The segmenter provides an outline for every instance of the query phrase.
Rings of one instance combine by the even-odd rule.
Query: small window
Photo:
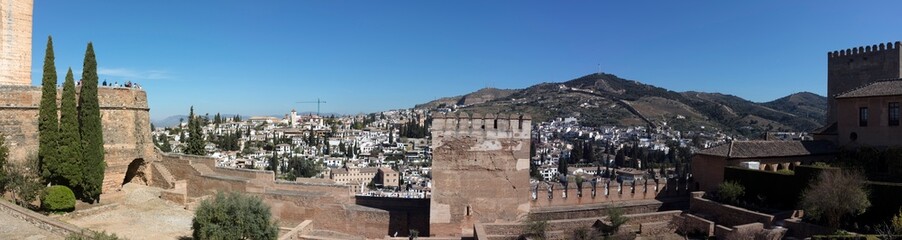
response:
[[[891,126],[899,126],[900,122],[900,107],[899,102],[892,102],[888,104],[888,125]]]
[[[868,124],[868,118],[869,116],[867,107],[862,107],[860,108],[859,109],[859,126],[862,127],[866,127]]]

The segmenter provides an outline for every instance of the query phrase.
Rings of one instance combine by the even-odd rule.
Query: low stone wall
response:
[[[687,213],[680,216],[676,216],[674,221],[678,232],[685,234],[692,234],[697,233],[702,234],[705,236],[713,236],[715,228],[715,223],[711,221],[697,216],[692,214]]]
[[[161,192],[160,199],[171,201],[183,205],[187,205],[188,201],[186,190],[187,186],[187,180],[182,180],[175,183],[173,189],[166,189]]]
[[[309,220],[306,220],[290,230],[290,231],[283,235],[278,238],[278,240],[297,240],[302,239],[301,236],[307,233],[309,229],[307,228],[310,224],[313,221]]]
[[[748,224],[738,225],[731,228],[720,225],[717,225],[715,229],[715,237],[718,239],[750,239],[773,240],[778,240],[783,238],[786,233],[786,229],[784,228],[766,229],[762,223],[750,223]]]
[[[683,211],[666,211],[660,212],[633,214],[627,214],[623,216],[630,220],[621,227],[621,231],[637,232],[643,235],[647,236],[669,231],[671,231],[669,223],[673,220],[673,218],[680,215]],[[575,231],[580,229],[591,230],[593,226],[599,221],[606,219],[606,215],[602,217],[582,218],[547,221],[546,236],[550,239],[570,239]],[[524,223],[479,223],[474,225],[475,238],[480,240],[485,239],[515,239],[524,232]]]
[[[673,231],[671,224],[671,222],[659,222],[641,223],[639,229],[639,234],[643,236],[652,236]]]
[[[788,229],[787,236],[794,237],[800,239],[806,238],[815,235],[827,235],[832,234],[837,231],[833,229],[826,227],[808,223],[802,222],[801,219],[793,218],[784,220],[784,227]]]
[[[350,187],[329,181],[308,180],[301,178],[296,181],[275,180],[273,171],[265,171],[245,169],[232,169],[215,167],[215,159],[207,157],[176,154],[162,154],[160,163],[179,181],[185,181],[185,196],[192,198],[198,198],[222,191],[234,191],[257,195],[269,206],[274,217],[284,226],[294,226],[311,219],[310,228],[334,231],[370,238],[382,238],[388,235],[390,215],[388,211],[355,205]],[[178,183],[170,197],[180,200]]]
[[[243,178],[247,179],[255,184],[272,184],[275,180],[275,175],[273,171],[260,170],[248,169],[228,168],[218,167],[213,167],[212,170],[219,174]]]
[[[28,222],[42,229],[64,237],[73,234],[80,234],[85,232],[85,230],[71,224],[59,221],[51,218],[6,201],[0,198],[0,210],[13,216]]]
[[[730,226],[742,225],[750,223],[761,223],[766,228],[770,228],[773,226],[774,216],[756,212],[734,206],[717,203],[699,196],[700,194],[692,193],[695,195],[690,200],[690,212],[694,214],[710,220],[719,225]]]
[[[171,174],[176,180],[182,180],[200,174],[190,166],[194,162],[201,163],[211,162],[210,166],[212,167],[212,161],[216,159],[200,156],[187,155],[172,153],[164,153],[160,152],[160,162]]]
[[[549,220],[589,218],[606,215],[611,208],[620,208],[624,214],[628,214],[649,213],[658,211],[664,203],[657,200],[642,200],[638,201],[617,202],[609,203],[603,203],[576,205],[555,206],[535,208],[529,213],[541,219]]]

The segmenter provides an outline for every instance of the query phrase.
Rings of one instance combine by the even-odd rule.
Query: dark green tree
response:
[[[97,64],[94,53],[93,44],[89,42],[86,50],[83,68],[82,82],[78,108],[80,132],[83,145],[83,163],[82,167],[83,175],[83,179],[81,189],[83,199],[87,201],[97,201],[102,190],[102,186],[106,164],[104,160],[103,134],[101,122],[97,88],[98,83]]]
[[[568,173],[568,162],[565,160],[561,159],[558,163],[558,170],[559,174],[565,175],[565,177]]]
[[[573,148],[570,152],[569,164],[570,163],[576,163],[580,161],[583,157],[583,152],[584,150],[583,143],[581,140],[577,140],[573,142]]]
[[[173,150],[172,149],[171,145],[167,136],[161,134],[155,142],[157,142],[158,146],[162,152],[170,152]]]
[[[81,185],[83,160],[82,155],[82,140],[79,131],[78,115],[76,103],[76,92],[73,74],[71,68],[67,72],[64,83],[61,104],[61,115],[59,135],[60,139],[59,146],[59,166],[58,168],[60,177],[64,180],[57,184],[73,187],[76,192]]]
[[[204,150],[205,145],[203,137],[203,133],[201,127],[201,118],[194,115],[193,106],[190,109],[188,120],[188,138],[186,142],[186,146],[184,152],[185,154],[198,155],[206,155],[205,148]]]
[[[50,182],[55,184],[59,184],[61,180],[58,172],[59,165],[58,154],[58,144],[59,138],[57,135],[58,130],[57,99],[57,74],[54,61],[54,56],[52,39],[49,35],[44,59],[42,85],[42,92],[39,110],[39,120],[38,124],[39,132],[39,139],[38,162],[41,176],[45,182]]]
[[[291,157],[288,161],[288,172],[292,173],[293,176],[298,177],[309,178],[315,176],[321,172],[323,168],[317,162],[311,159],[302,158],[298,157]],[[289,180],[294,180],[293,178]]]
[[[8,149],[4,142],[5,137],[0,133],[0,194],[6,192],[9,179],[9,174],[7,170],[9,168],[8,163]]]
[[[227,193],[218,192],[212,199],[203,200],[198,207],[192,222],[193,239],[257,239],[262,240],[278,238],[279,227],[271,218],[270,208],[259,198],[234,192]]]
[[[389,137],[388,135],[389,140],[389,144],[394,144],[395,140],[394,142],[394,128],[392,127],[393,128],[389,128]]]

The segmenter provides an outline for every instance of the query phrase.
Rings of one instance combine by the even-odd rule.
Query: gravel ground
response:
[[[70,217],[63,217],[62,220],[83,228],[114,233],[118,236],[130,239],[177,239],[181,237],[191,237],[191,222],[193,218],[193,212],[184,209],[180,205],[160,199],[161,189],[137,184],[130,184],[124,186],[121,192],[122,196],[114,201],[119,204],[110,208],[84,214],[74,214]]]
[[[49,240],[64,239],[64,236],[59,236],[48,231],[43,230],[23,220],[14,217],[4,212],[0,212],[0,239],[13,239],[36,240],[40,240],[45,239]],[[4,201],[2,198],[0,201]]]

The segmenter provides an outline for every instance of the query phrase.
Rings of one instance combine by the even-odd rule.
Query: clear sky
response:
[[[56,1],[36,0],[34,10],[32,83],[39,84],[47,35],[54,36],[56,61],[61,83],[67,66],[80,74],[86,43],[93,40],[102,82],[138,81],[147,90],[153,120],[186,113],[192,104],[199,113],[284,114],[294,107],[299,111],[316,111],[316,104],[295,104],[299,101],[324,99],[323,111],[347,114],[405,108],[440,97],[464,94],[487,86],[501,88],[524,88],[540,82],[561,82],[597,71],[599,64],[604,72],[678,91],[708,91],[735,95],[754,101],[768,101],[799,91],[826,94],[826,52],[875,43],[902,40],[901,1],[750,1],[742,4],[731,1],[297,1]]]

